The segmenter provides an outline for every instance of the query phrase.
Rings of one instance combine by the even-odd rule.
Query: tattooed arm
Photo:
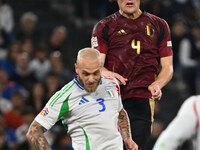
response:
[[[120,128],[120,132],[122,136],[123,140],[125,140],[127,138],[131,138],[131,134],[130,125],[127,113],[126,112],[123,108],[119,113],[119,118],[118,123]]]
[[[46,129],[37,122],[34,120],[30,126],[28,131],[26,135],[27,138],[30,144],[37,150],[51,150],[50,146],[47,141],[46,138],[45,138],[43,133],[48,130],[46,130]]]
[[[127,114],[125,110],[123,109],[119,112],[118,125],[119,123],[120,132],[124,141],[125,147],[126,145],[127,150],[138,150],[138,147],[136,143],[132,140],[130,126],[129,119]]]

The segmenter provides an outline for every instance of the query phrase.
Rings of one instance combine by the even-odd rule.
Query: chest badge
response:
[[[112,87],[107,87],[105,88],[110,97],[114,98],[113,97],[115,96],[114,91],[110,88]]]
[[[152,36],[154,33],[154,29],[152,25],[151,24],[147,24],[149,25],[146,25],[145,29],[146,33],[148,36]]]

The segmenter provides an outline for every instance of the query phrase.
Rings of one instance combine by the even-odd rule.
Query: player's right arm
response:
[[[48,130],[58,121],[66,114],[67,114],[69,110],[67,106],[68,106],[68,101],[72,93],[70,89],[75,83],[73,82],[71,82],[67,84],[59,91],[58,91],[52,96],[43,109],[36,117],[30,126],[26,136],[28,140],[33,147],[38,150],[49,150],[51,149],[47,141],[44,136],[44,132]]]
[[[106,68],[104,67],[107,51],[109,50],[108,45],[108,40],[109,36],[107,30],[108,32],[109,25],[108,25],[109,20],[103,20],[99,22],[94,26],[94,27],[91,40],[91,47],[96,49],[100,51],[101,55],[102,65],[102,72],[104,75],[108,75],[112,76],[118,80],[119,84],[121,84],[126,85],[126,81],[128,80],[117,73],[110,71]]]
[[[48,130],[44,128],[44,127],[34,120],[30,126],[28,131],[26,135],[26,136],[29,142],[35,149],[40,150],[51,150],[50,146],[47,141],[45,137],[44,136],[44,132],[45,132]]]
[[[122,85],[120,84],[126,85],[126,82],[129,80],[123,77],[117,73],[110,71],[106,68],[104,67],[102,67],[102,74],[107,75],[113,76],[113,77],[117,79],[120,85]],[[106,55],[107,54],[101,53],[102,66],[104,66]]]

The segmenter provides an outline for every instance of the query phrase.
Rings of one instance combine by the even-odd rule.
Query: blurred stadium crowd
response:
[[[5,150],[26,150],[31,149],[26,140],[25,135],[30,124],[35,116],[43,107],[50,97],[66,83],[72,80],[75,75],[74,70],[74,65],[76,58],[77,51],[82,48],[86,47],[90,47],[90,39],[93,27],[98,20],[118,10],[117,4],[111,0],[29,0],[0,0],[0,149]],[[176,114],[184,99],[190,95],[200,94],[200,0],[141,0],[141,5],[143,10],[151,13],[165,19],[170,26],[172,38],[174,57],[174,76],[172,80],[163,90],[163,96],[162,100],[156,103],[155,116],[155,122],[153,126],[153,133],[146,146],[146,150],[151,150],[154,143],[159,135]],[[53,150],[71,150],[71,141],[64,128],[59,121],[50,131],[46,133],[46,137],[51,145]]]

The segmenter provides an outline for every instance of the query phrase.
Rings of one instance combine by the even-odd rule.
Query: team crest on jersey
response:
[[[40,116],[41,114],[44,118],[48,115],[49,111],[48,108],[45,107],[40,113]]]
[[[92,36],[91,41],[92,48],[97,47],[98,47],[98,41],[97,37],[93,37]]]
[[[147,24],[149,25],[146,25],[145,29],[146,33],[148,36],[152,36],[154,32],[153,26],[151,24]]]
[[[114,98],[112,97],[116,96],[114,94],[114,91],[110,88],[112,87],[107,87],[105,88],[110,97]]]
[[[120,29],[117,33],[118,37],[120,35],[126,35],[127,34],[124,29]]]

